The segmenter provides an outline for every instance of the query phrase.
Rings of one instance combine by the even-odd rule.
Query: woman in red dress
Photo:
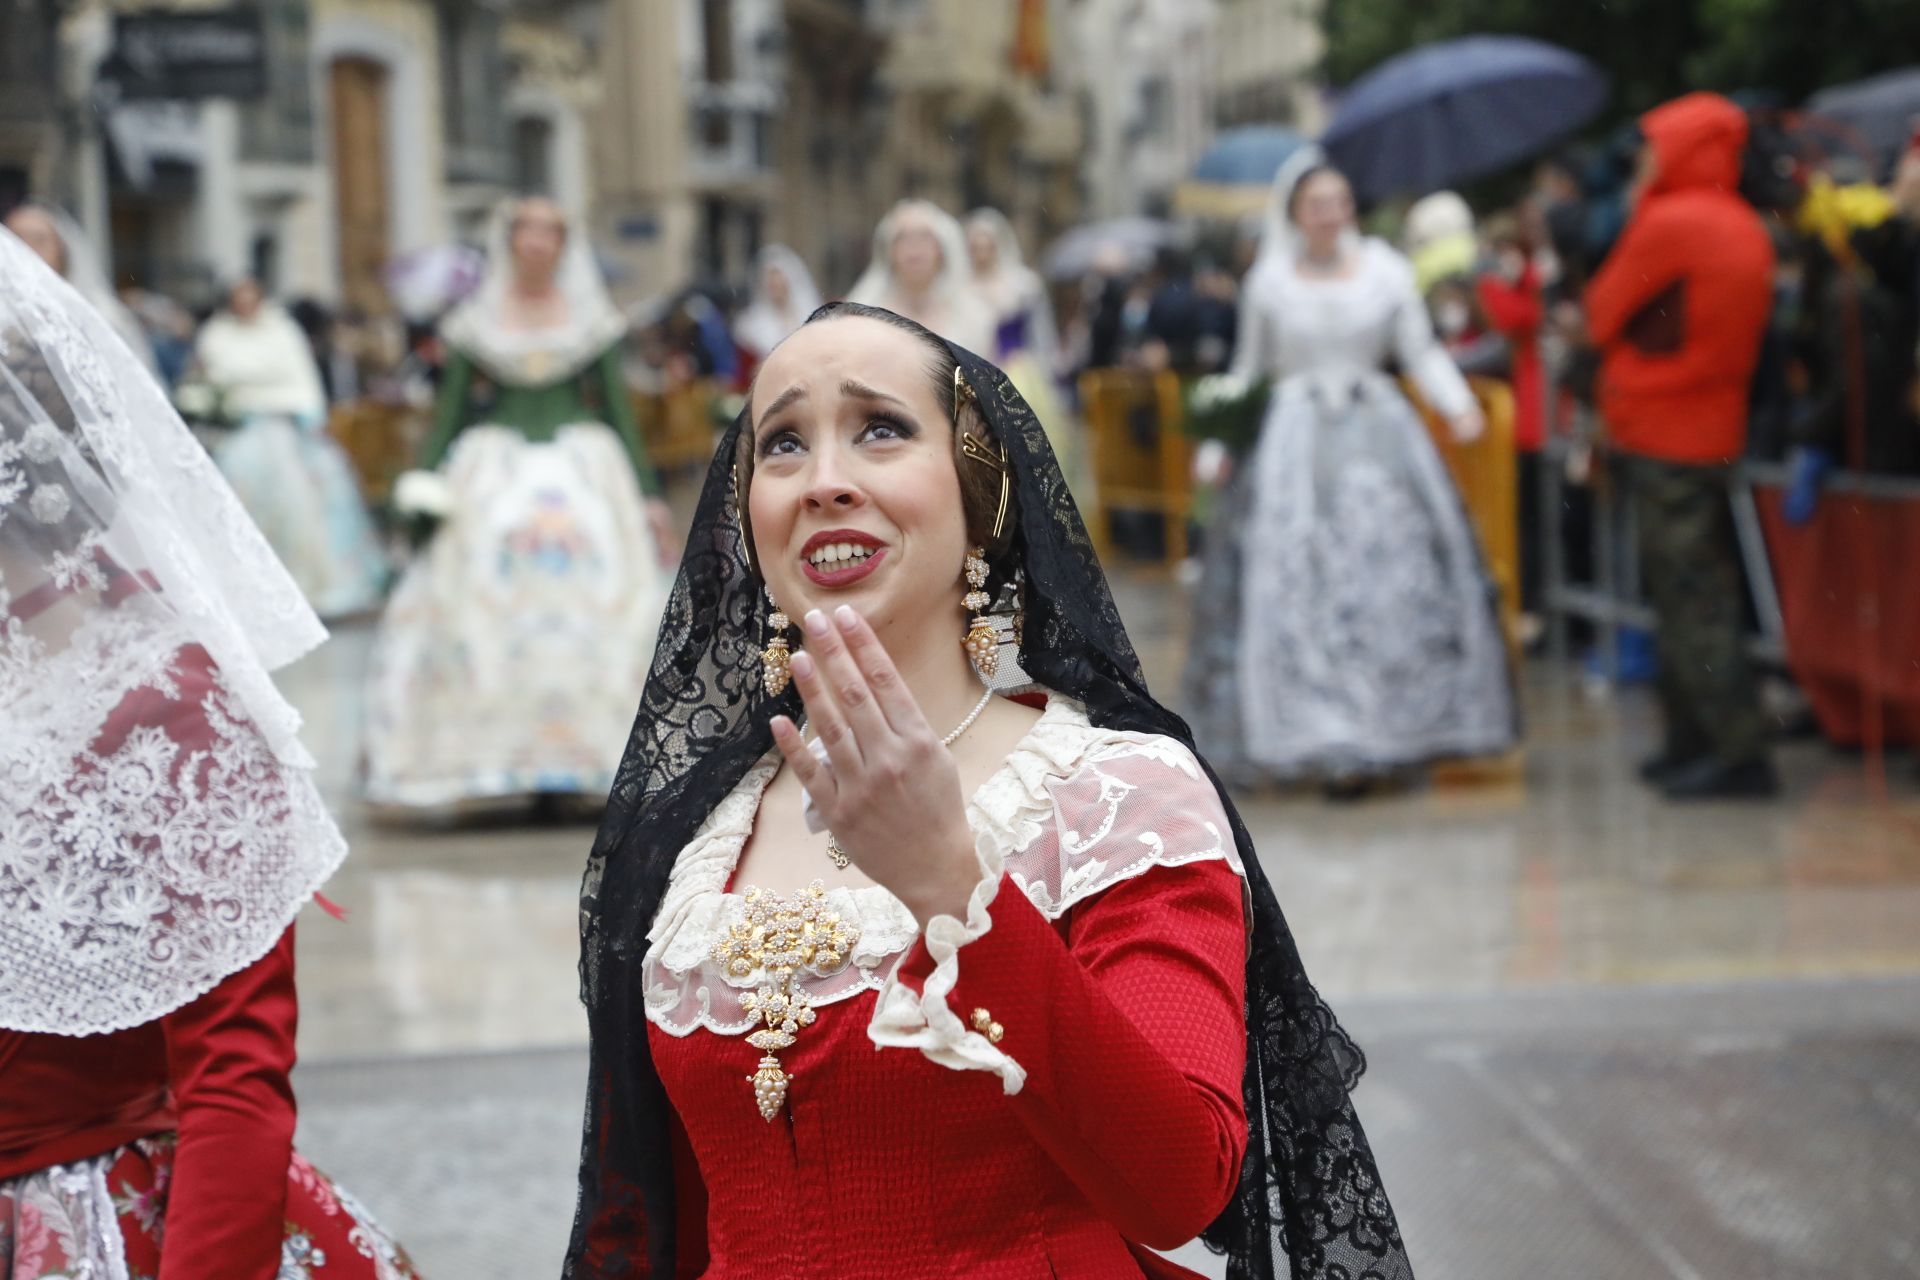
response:
[[[155,384],[97,315],[8,232],[0,231],[0,950],[0,1280],[83,1276],[130,1280],[406,1280],[411,1264],[353,1201],[295,1154],[293,917],[342,860],[346,849],[315,788],[294,713],[267,675],[325,637],[316,618]]]
[[[1165,1277],[1191,1275],[1158,1254],[1202,1235],[1242,1276],[1385,1280],[1412,1274],[1349,1094],[1362,1061],[1308,981],[1244,827],[1179,720],[1152,699],[1041,427],[1000,370],[879,308],[833,304],[772,352],[710,472],[650,679],[584,885],[582,975],[594,1040],[578,1211],[567,1276]]]

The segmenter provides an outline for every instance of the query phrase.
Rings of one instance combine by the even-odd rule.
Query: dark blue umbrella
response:
[[[1363,199],[1432,191],[1492,173],[1534,155],[1588,123],[1602,107],[1610,90],[1605,76],[1585,58],[1553,45],[1523,37],[1473,36],[1424,46],[1392,59],[1360,78],[1341,96],[1322,143]]]
[[[1191,177],[1197,182],[1222,185],[1258,185],[1264,187],[1270,183],[1286,159],[1306,141],[1298,132],[1279,125],[1249,125],[1226,130],[1219,135],[1198,162]]]

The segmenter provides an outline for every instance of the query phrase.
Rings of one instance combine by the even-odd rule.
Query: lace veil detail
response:
[[[151,377],[93,309],[10,233],[0,232],[0,779],[0,1028],[81,1035],[140,1025],[179,1007],[264,954],[346,851],[319,798],[297,733],[299,718],[267,674],[316,645],[325,634],[295,585]]]

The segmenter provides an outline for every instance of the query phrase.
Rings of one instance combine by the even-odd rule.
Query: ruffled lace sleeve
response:
[[[974,799],[970,813],[982,875],[970,897],[965,919],[938,915],[928,922],[921,943],[881,991],[869,1036],[879,1046],[916,1048],[950,1068],[990,1070],[1001,1077],[1009,1094],[1019,1092],[1027,1074],[1019,1061],[970,1023],[971,1009],[955,1009],[952,997],[960,978],[964,950],[994,929],[997,899],[1009,883],[1048,921],[1058,921],[1075,906],[1113,886],[1155,870],[1213,860],[1242,873],[1232,834],[1215,791],[1190,750],[1172,738],[1098,729],[1074,705],[1057,700],[999,774]]]

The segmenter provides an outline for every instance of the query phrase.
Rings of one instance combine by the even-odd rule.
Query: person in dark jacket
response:
[[[1639,538],[1643,577],[1657,617],[1665,748],[1642,767],[1642,776],[1675,799],[1767,796],[1778,790],[1757,685],[1742,643],[1742,582],[1728,499],[1729,468],[1744,450],[1751,383],[1771,303],[1775,250],[1759,216],[1738,193],[1748,121],[1735,105],[1718,95],[1695,92],[1655,109],[1641,119],[1644,139],[1625,230],[1585,293],[1589,338],[1601,350],[1600,406],[1617,449],[1630,457],[1640,504]]]

